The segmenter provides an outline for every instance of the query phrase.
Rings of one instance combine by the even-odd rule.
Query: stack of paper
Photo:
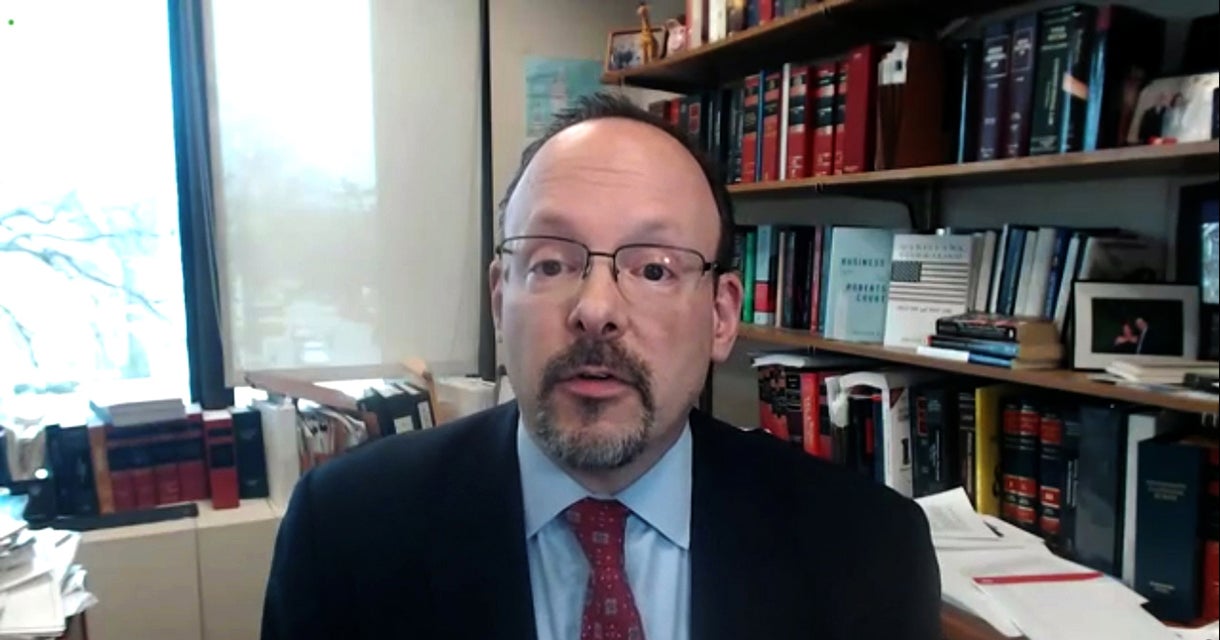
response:
[[[85,588],[86,571],[74,561],[80,541],[80,533],[51,529],[29,530],[26,523],[0,511],[0,640],[13,640],[31,638],[57,637],[66,631],[66,619],[82,612],[98,602]]]
[[[917,499],[928,518],[941,573],[943,600],[980,618],[1007,637],[1023,637],[1033,640],[1075,640],[1081,638],[1106,638],[1110,640],[1169,640],[1215,638],[1215,630],[1181,630],[1169,628],[1141,607],[1147,601],[1116,579],[1053,554],[1040,538],[995,517],[977,515],[962,487]]]

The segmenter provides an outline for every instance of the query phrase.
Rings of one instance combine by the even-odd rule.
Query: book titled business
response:
[[[939,235],[899,234],[894,237],[884,336],[884,345],[915,348],[927,344],[927,337],[936,332],[936,321],[940,318],[961,314],[967,310],[973,285],[971,271],[972,237],[964,235]]]

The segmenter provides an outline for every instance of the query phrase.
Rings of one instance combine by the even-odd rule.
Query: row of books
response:
[[[1091,280],[1156,282],[1164,278],[1165,248],[1151,239],[1118,230],[1008,224],[998,229],[942,228],[928,234],[880,227],[761,225],[740,225],[734,235],[735,261],[746,288],[741,320],[750,324],[809,330],[833,339],[912,347],[926,345],[937,320],[973,311],[1053,321],[1062,335],[1075,281]]]
[[[653,102],[652,109],[690,134],[727,167],[727,183],[769,182],[859,172],[1091,150],[1163,142],[1131,133],[1141,89],[1167,71],[1161,60],[1166,28],[1165,19],[1124,5],[1095,6],[1071,2],[988,24],[981,37],[941,42],[907,41],[864,44],[830,57],[779,63],[716,89]]]
[[[775,19],[794,15],[805,7],[818,4],[821,0],[686,0],[685,25],[687,33],[685,48],[693,49],[769,23]]]
[[[360,380],[329,383],[330,387],[308,384],[309,390],[324,389],[329,403],[298,397],[274,397],[220,410],[203,410],[197,405],[184,406],[177,417],[130,418],[131,410],[95,404],[89,415],[43,426],[41,438],[29,441],[44,447],[38,455],[7,456],[0,446],[0,484],[20,493],[34,492],[45,497],[31,501],[25,519],[45,526],[67,517],[84,527],[103,526],[108,516],[206,500],[216,509],[237,508],[242,499],[267,498],[280,507],[286,506],[297,478],[306,471],[357,446],[389,435],[435,426],[433,401],[428,391],[403,380]],[[38,459],[37,469],[10,469],[5,460],[21,457]],[[0,436],[0,445],[10,440]]]
[[[1119,578],[1149,600],[1148,610],[1164,620],[1189,622],[1220,617],[1220,576],[1216,575],[1220,549],[1220,445],[1213,427],[1203,427],[1196,416],[1159,412],[1134,405],[1085,401],[1059,393],[1034,391],[1014,384],[979,381],[933,371],[884,366],[839,355],[790,351],[756,354],[760,427],[812,455],[849,467],[909,497],[919,498],[962,486],[978,513],[996,516],[1037,535],[1063,556]]]

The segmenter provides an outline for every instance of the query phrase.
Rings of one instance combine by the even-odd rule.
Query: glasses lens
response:
[[[618,265],[621,284],[643,294],[656,293],[673,293],[681,290],[695,282],[702,272],[703,258],[691,251],[677,248],[660,246],[635,246],[622,249],[618,255]]]
[[[543,290],[578,280],[582,274],[586,260],[585,248],[575,242],[548,238],[520,238],[507,241],[503,247],[508,259],[511,274],[523,279],[532,289]]]

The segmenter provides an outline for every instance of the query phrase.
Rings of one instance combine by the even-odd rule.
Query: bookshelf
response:
[[[629,70],[605,72],[602,77],[602,84],[623,85],[679,93],[693,91],[742,77],[778,60],[815,57],[840,51],[863,41],[902,36],[927,35],[955,18],[969,17],[1020,4],[1025,0],[824,0],[816,4],[797,10],[794,15],[782,17],[694,49],[681,51],[671,56]]]
[[[602,74],[603,84],[635,87],[689,95],[733,84],[764,69],[770,73],[786,62],[834,58],[859,45],[898,38],[933,39],[976,17],[1044,6],[1027,0],[825,0],[711,43],[630,69]],[[1137,146],[951,164],[944,164],[793,179],[729,184],[728,191],[737,202],[776,199],[812,199],[823,193],[896,201],[907,205],[912,224],[925,232],[940,227],[941,189],[948,187],[1012,186],[1122,179],[1214,175],[1220,162],[1220,140]],[[809,331],[743,323],[737,332],[740,340],[771,345],[808,348],[993,381],[1012,383],[1036,389],[1198,415],[1220,413],[1220,400],[1200,394],[1162,392],[1093,381],[1089,373],[1070,370],[1013,370],[922,356],[912,350],[828,339]],[[999,640],[1003,637],[984,621],[948,603],[942,603],[941,619],[944,636],[950,640]],[[812,91],[814,72],[810,67],[804,83]],[[717,109],[718,102],[705,100],[702,109]],[[687,108],[681,102],[665,113]],[[704,396],[710,399],[711,377]],[[804,122],[809,126],[808,103]]]
[[[1220,160],[1220,139],[1160,146],[1140,146],[1061,154],[835,175],[772,182],[732,184],[727,189],[735,195],[792,194],[813,190],[822,191],[843,187],[876,186],[957,186],[991,184],[1010,184],[1017,179],[1024,183],[1141,177],[1214,170]]]
[[[953,361],[920,355],[910,350],[863,343],[857,343],[826,339],[814,334],[797,330],[742,324],[739,329],[739,337],[771,344],[814,348],[830,352],[847,354],[895,363],[936,369],[959,374],[1100,398],[1122,401],[1191,413],[1220,413],[1220,404],[1214,399],[1201,399],[1194,396],[1181,396],[1097,382],[1088,379],[1088,373],[1063,370],[1015,370]]]

